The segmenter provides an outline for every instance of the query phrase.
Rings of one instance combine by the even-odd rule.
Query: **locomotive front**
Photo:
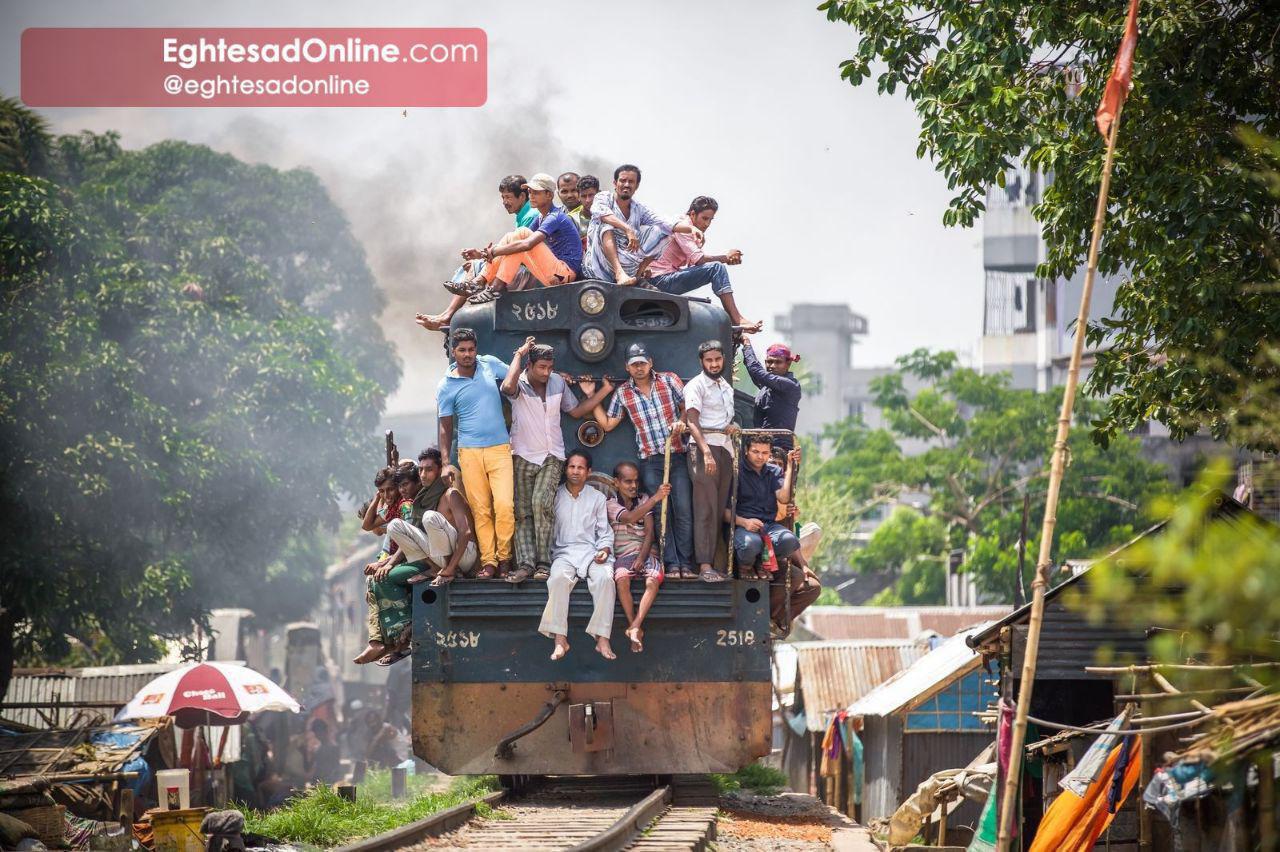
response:
[[[667,580],[646,620],[645,650],[638,654],[622,649],[614,662],[601,658],[581,635],[593,607],[584,583],[574,589],[570,605],[571,652],[559,662],[549,660],[550,644],[535,631],[547,597],[545,584],[459,580],[445,587],[414,590],[413,741],[416,755],[448,774],[558,775],[567,774],[613,775],[731,772],[768,753],[772,742],[768,586],[762,581],[734,580],[721,584]],[[452,326],[475,329],[479,351],[507,360],[529,334],[557,349],[556,370],[573,375],[624,381],[626,348],[642,341],[653,355],[655,369],[690,378],[700,371],[697,344],[714,337],[729,347],[731,330],[726,313],[706,300],[590,281],[506,294],[495,303],[462,308]],[[615,463],[636,457],[635,436],[628,423],[605,435],[592,420],[562,420],[566,447],[589,446],[599,487],[608,489]],[[613,635],[621,636],[625,625],[617,612]]]

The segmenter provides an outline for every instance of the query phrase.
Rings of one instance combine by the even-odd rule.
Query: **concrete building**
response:
[[[853,387],[853,348],[857,337],[868,333],[867,319],[851,310],[847,304],[797,304],[792,306],[790,312],[776,317],[774,327],[804,359],[800,366],[808,378],[796,431],[809,435],[817,435],[825,425],[839,421],[855,413],[851,406],[850,392]]]
[[[977,349],[976,368],[983,373],[1008,372],[1014,387],[1046,391],[1064,382],[1071,349],[1074,323],[1083,286],[1084,268],[1070,278],[1038,279],[1035,268],[1045,259],[1046,249],[1040,227],[1031,210],[1042,199],[1046,177],[1023,166],[1007,170],[1004,187],[994,186],[988,190],[983,221],[984,275],[985,279],[983,335]],[[1110,316],[1120,278],[1097,277],[1090,307],[1091,321]],[[1087,348],[1084,363],[1086,373],[1092,358]]]

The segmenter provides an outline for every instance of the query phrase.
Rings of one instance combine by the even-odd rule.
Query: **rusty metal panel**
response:
[[[569,725],[572,748],[576,752],[597,752],[612,749],[614,745],[614,737],[612,701],[575,703],[569,707]]]
[[[1008,616],[1013,608],[1008,605],[988,605],[979,607],[916,606],[875,607],[871,606],[813,606],[800,616],[799,622],[809,632],[823,640],[858,639],[891,639],[914,640],[922,633],[931,631],[948,638],[966,628]]]
[[[923,656],[928,650],[927,645],[901,640],[844,640],[793,643],[798,658],[797,691],[806,713],[806,722],[810,731],[824,731],[829,714],[844,709]]]
[[[496,759],[494,752],[498,739],[532,720],[553,694],[554,683],[483,684],[416,682],[413,688],[413,753],[448,774],[651,774],[732,772],[771,752],[770,683],[762,682],[640,683],[568,684],[569,697],[544,725],[516,742],[511,759]],[[569,704],[611,701],[614,744],[610,750],[576,753],[570,746]]]

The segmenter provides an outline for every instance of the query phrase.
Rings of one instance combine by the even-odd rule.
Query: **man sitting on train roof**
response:
[[[602,493],[587,485],[592,463],[591,454],[580,448],[569,453],[566,461],[565,482],[557,491],[554,510],[554,532],[553,561],[547,585],[548,597],[538,629],[541,634],[555,640],[551,660],[560,660],[568,653],[568,613],[571,593],[579,578],[586,578],[593,601],[593,612],[585,631],[596,639],[596,651],[608,660],[616,659],[609,642],[614,613],[615,596],[612,553],[614,534],[607,515],[606,499]]]
[[[511,405],[511,442],[515,481],[515,547],[516,569],[505,578],[509,583],[519,583],[533,575],[538,579],[546,579],[551,562],[555,494],[563,472],[565,451],[561,422],[561,413],[578,420],[602,402],[609,391],[604,387],[580,402],[564,378],[554,372],[554,349],[529,336],[513,354],[513,359],[500,389]],[[522,372],[522,363],[527,357],[528,365]]]
[[[734,423],[734,389],[723,376],[725,362],[722,344],[717,339],[700,343],[698,350],[702,371],[684,385],[685,417],[691,436],[692,446],[687,456],[694,508],[694,549],[700,577],[704,582],[722,582],[729,578],[713,568],[725,510],[728,505],[733,479],[732,441],[739,428]]]
[[[704,254],[702,242],[691,235],[677,231],[666,240],[662,252],[647,269],[651,276],[647,282],[665,293],[683,295],[709,283],[734,325],[743,327],[748,332],[756,332],[763,326],[762,322],[744,318],[737,307],[726,266],[741,264],[742,252],[734,248],[722,255]],[[718,210],[718,202],[709,196],[697,196],[692,201],[682,222],[687,221],[704,236]]]
[[[780,570],[785,571],[786,584],[771,585],[771,615],[775,624],[787,628],[787,594],[791,597],[790,616],[792,620],[818,597],[822,588],[816,576],[808,568],[800,551],[800,543],[790,528],[777,522],[779,503],[792,503],[794,471],[800,460],[800,448],[789,450],[786,472],[770,461],[772,442],[768,436],[752,435],[746,440],[745,465],[740,467],[737,499],[733,511],[735,557],[744,576],[753,576],[758,561],[770,549]]]
[[[539,214],[530,202],[525,178],[518,174],[505,176],[499,183],[500,200],[506,212],[514,216],[515,228],[510,234],[514,238],[524,238],[529,236]],[[444,312],[435,315],[417,314],[414,321],[427,330],[438,330],[448,326],[454,313],[466,300],[466,296],[455,296]],[[451,280],[456,283],[472,279],[484,269],[485,261],[479,259],[469,260],[465,259]],[[517,282],[529,277],[526,269],[517,275]],[[514,282],[510,289],[521,289]]]
[[[591,207],[600,189],[599,179],[592,175],[581,175],[575,183],[576,206],[571,206],[562,194],[562,201],[569,212],[570,217],[578,227],[585,253],[587,246],[587,234],[591,219]]]
[[[436,394],[440,448],[447,453],[452,446],[456,430],[458,449],[457,458],[464,490],[474,518],[482,568],[479,577],[485,579],[501,576],[510,566],[512,540],[515,531],[512,457],[498,384],[509,370],[509,365],[494,356],[478,354],[475,331],[459,327],[453,331],[450,340],[453,363],[439,383]]]
[[[685,446],[679,435],[685,430],[682,418],[684,406],[683,383],[674,373],[654,373],[653,360],[644,344],[637,342],[628,346],[626,367],[630,380],[617,387],[607,411],[597,405],[593,417],[606,433],[622,424],[624,414],[634,425],[642,483],[647,493],[656,493],[662,484],[669,480],[672,492],[666,509],[670,533],[666,537],[663,559],[667,575],[677,579],[695,577],[692,567],[694,550],[692,497],[688,469],[684,461]],[[582,380],[578,385],[584,393],[592,393],[595,384]],[[665,455],[669,439],[671,444],[671,459],[668,472]]]
[[[662,250],[665,240],[673,231],[690,233],[699,243],[703,237],[689,221],[678,222],[656,215],[647,206],[633,199],[641,179],[640,167],[624,163],[615,169],[613,191],[597,193],[591,207],[591,223],[588,230],[588,248],[584,266],[589,276],[621,285],[633,285]]]
[[[748,335],[742,337],[742,356],[748,375],[759,390],[754,403],[754,426],[758,429],[776,429],[794,432],[802,393],[799,381],[791,371],[791,364],[800,361],[785,344],[775,343],[768,347],[763,366],[759,363]],[[779,448],[784,453],[795,445],[790,433],[773,437],[776,457]]]
[[[577,173],[571,171],[560,174],[556,179],[556,197],[572,221],[572,211],[580,205],[578,190],[578,184],[581,178]]]
[[[484,270],[467,282],[445,282],[444,287],[455,295],[468,296],[469,303],[480,304],[494,301],[511,284],[522,265],[541,284],[548,287],[568,283],[580,277],[582,270],[582,247],[577,228],[563,207],[554,206],[555,181],[549,174],[540,173],[533,176],[523,187],[528,190],[531,202],[539,215],[528,234],[507,233],[496,246],[492,242],[484,249],[466,249],[461,253],[465,260],[485,260]]]
[[[665,577],[658,553],[652,512],[670,492],[670,484],[662,484],[653,495],[640,494],[640,470],[634,462],[624,461],[615,466],[614,473],[617,496],[608,500],[607,511],[614,533],[614,577],[617,588],[617,595],[628,623],[626,633],[632,652],[643,652],[643,622]],[[644,579],[645,587],[638,609],[633,604],[631,585],[633,579]]]

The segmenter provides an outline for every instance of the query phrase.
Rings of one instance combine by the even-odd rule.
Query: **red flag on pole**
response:
[[[1095,118],[1097,128],[1104,138],[1108,137],[1113,122],[1131,87],[1133,62],[1138,34],[1137,19],[1139,0],[1130,0],[1124,33]]]

